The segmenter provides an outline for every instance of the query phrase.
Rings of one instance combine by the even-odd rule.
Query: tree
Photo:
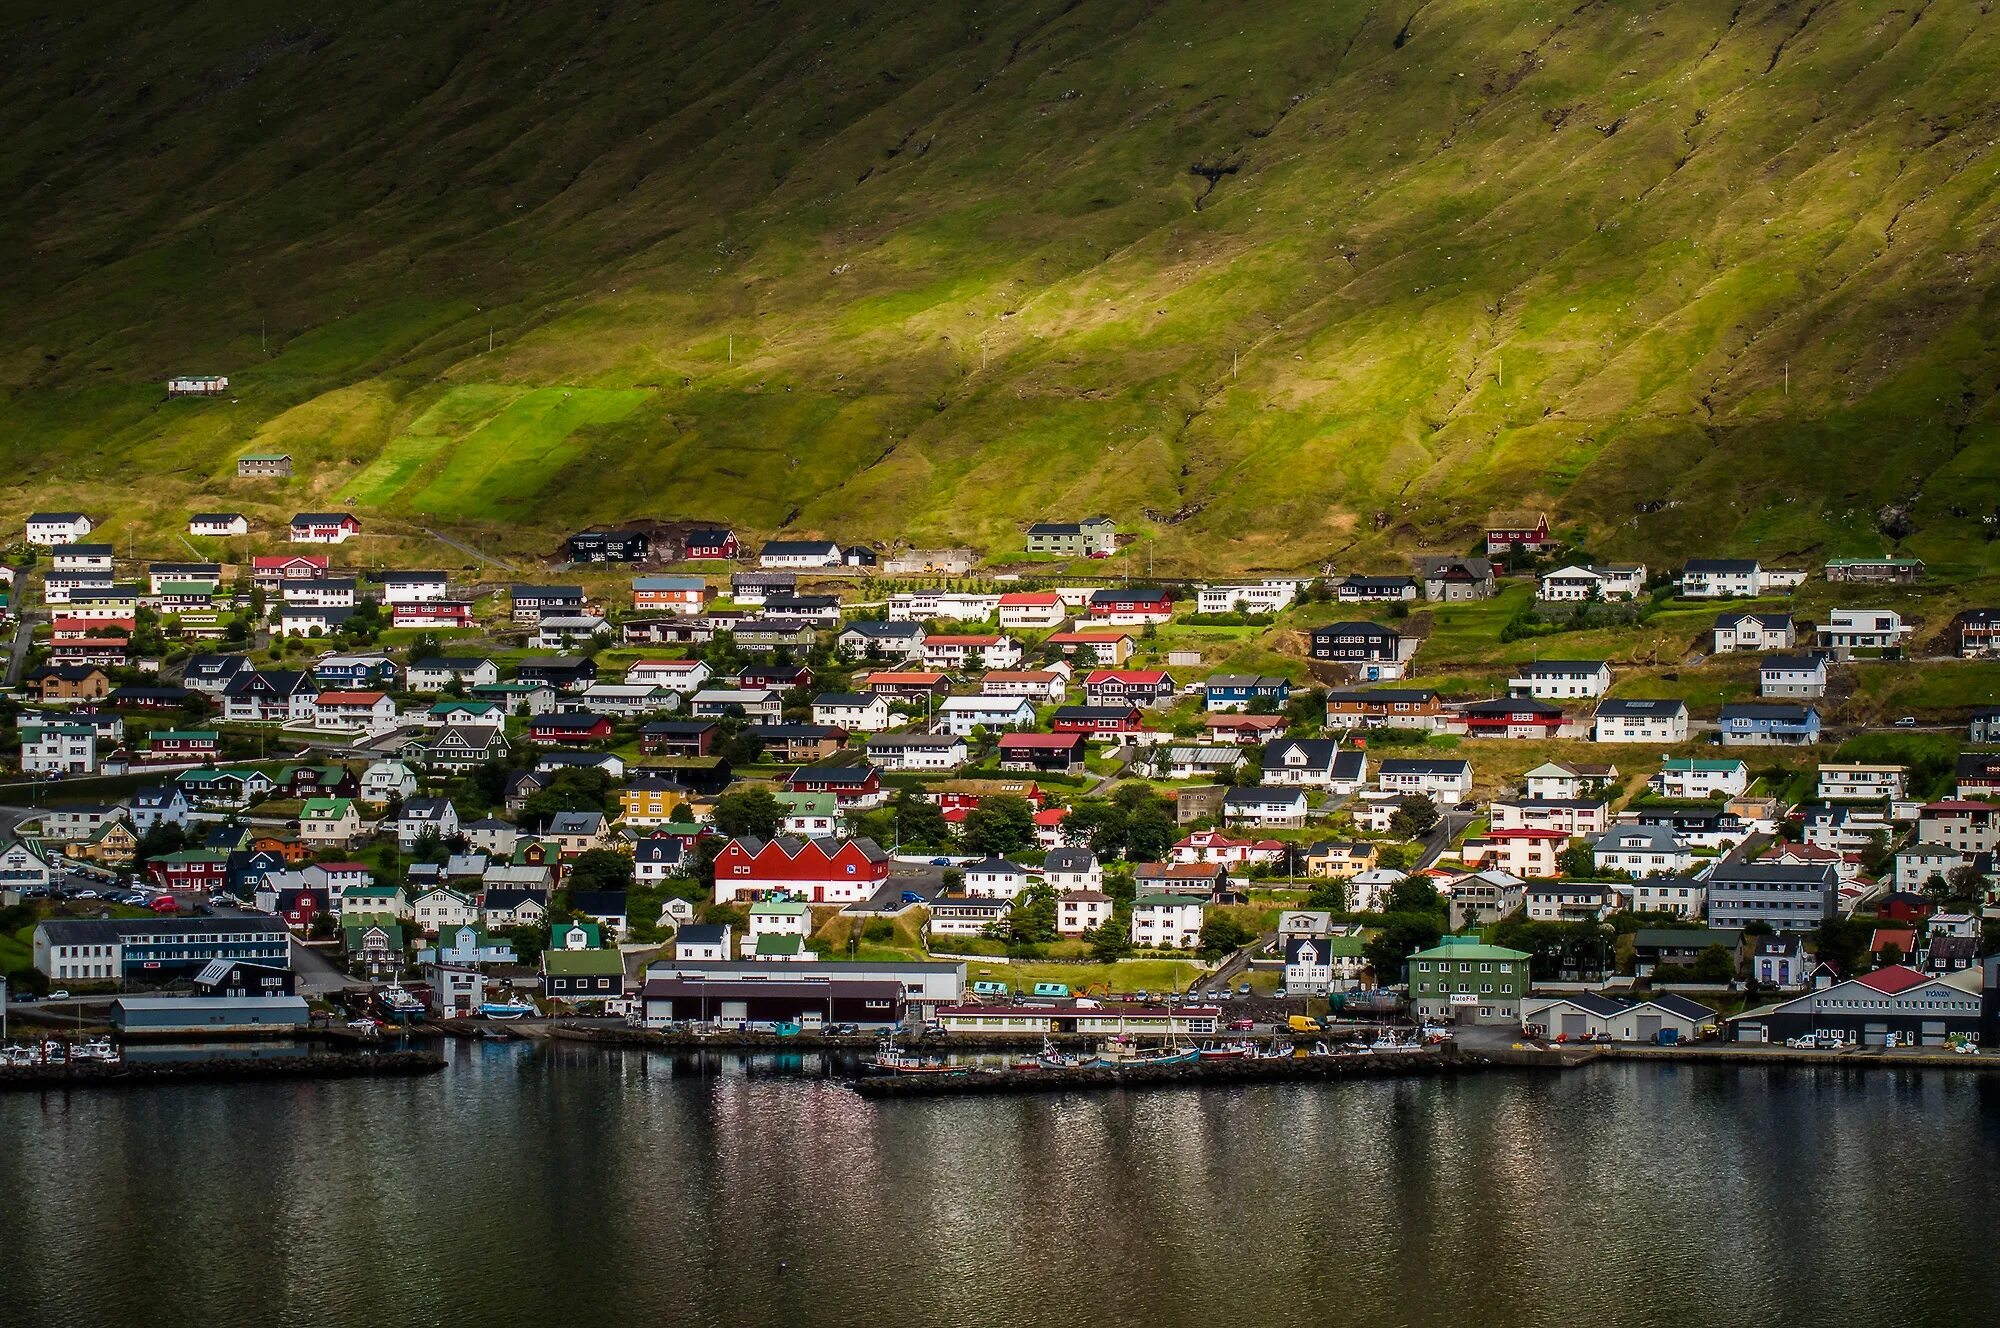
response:
[[[1432,948],[1438,943],[1443,931],[1440,917],[1427,913],[1388,914],[1381,929],[1364,944],[1363,955],[1380,985],[1388,985],[1404,981],[1404,965],[1412,952]]]
[[[1596,873],[1596,866],[1593,851],[1587,843],[1573,842],[1559,854],[1559,872],[1566,877],[1590,877]]]
[[[188,834],[180,827],[169,822],[154,823],[138,840],[135,852],[137,861],[141,863],[184,850],[189,844]]]
[[[1390,828],[1392,833],[1403,839],[1419,839],[1430,833],[1438,824],[1439,814],[1436,803],[1428,796],[1417,794],[1403,798],[1396,813],[1391,818]]]
[[[1432,914],[1444,912],[1444,903],[1437,889],[1430,879],[1422,876],[1409,876],[1391,886],[1384,900],[1383,912],[1390,914]]]
[[[429,864],[442,863],[449,857],[449,850],[436,828],[427,826],[420,833],[412,848],[410,856],[413,863]]]
[[[1015,899],[1009,911],[1007,925],[1010,941],[1017,945],[1045,944],[1057,940],[1057,898],[1053,888],[1044,882],[1029,887]]]
[[[1308,894],[1307,908],[1344,913],[1348,907],[1347,884],[1345,880],[1335,879],[1316,880]]]
[[[760,787],[722,794],[715,804],[713,823],[720,832],[733,838],[748,838],[769,839],[779,834],[785,808],[769,790]]]
[[[1105,922],[1090,932],[1086,937],[1094,960],[1100,963],[1114,962],[1130,955],[1134,949],[1130,936],[1130,915],[1122,911],[1116,912]]]
[[[524,821],[545,821],[559,812],[593,811],[606,812],[610,781],[604,771],[596,769],[563,769],[558,771],[542,786],[524,800],[522,814]]]
[[[1030,847],[1035,843],[1034,811],[1027,799],[1011,795],[997,795],[983,799],[966,817],[961,837],[968,851],[987,856],[1004,855]]]
[[[1728,982],[1735,977],[1736,955],[1727,947],[1719,943],[1709,945],[1702,950],[1691,967],[1690,974],[1693,980],[1706,983]]]
[[[1954,868],[1943,876],[1933,874],[1923,887],[1926,894],[1949,906],[1976,909],[1983,905],[1986,891],[1986,879],[1976,866],[1967,864]]]
[[[897,838],[904,844],[928,848],[948,846],[952,841],[950,826],[945,820],[942,809],[934,802],[908,789],[898,794],[894,807],[894,826]]]
[[[1249,943],[1253,934],[1232,916],[1212,912],[1204,921],[1200,934],[1199,953],[1202,958],[1211,962],[1217,961]]]
[[[1893,942],[1887,942],[1882,947],[1877,957],[1878,965],[1884,967],[1902,964],[1905,960],[1905,956],[1901,946]]]
[[[1851,917],[1832,917],[1823,921],[1815,931],[1815,951],[1820,961],[1832,964],[1842,974],[1851,976],[1861,970],[1864,958],[1870,953],[1871,925]]]
[[[624,891],[630,889],[634,881],[633,861],[622,853],[606,849],[590,849],[575,858],[566,882],[567,888],[573,891]]]

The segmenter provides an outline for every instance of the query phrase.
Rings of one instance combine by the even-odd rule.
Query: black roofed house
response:
[[[244,655],[216,655],[204,654],[190,657],[183,671],[183,684],[192,690],[216,697],[223,696],[231,682],[239,676],[254,672],[254,664]]]
[[[1320,787],[1339,795],[1349,795],[1359,790],[1368,780],[1366,751],[1342,747],[1337,740],[1284,738],[1268,742],[1262,750],[1260,779],[1264,785]]]
[[[1540,512],[1508,511],[1490,514],[1485,523],[1484,550],[1488,557],[1516,552],[1539,553],[1556,546],[1558,542],[1552,535],[1546,515]]]
[[[609,891],[571,891],[568,896],[569,906],[577,913],[595,922],[604,929],[606,936],[613,940],[621,939],[626,932],[628,921],[628,896],[625,890]]]
[[[737,535],[727,527],[703,527],[690,530],[683,539],[684,559],[692,561],[735,559],[741,551]]]
[[[1493,564],[1485,558],[1423,557],[1416,560],[1416,570],[1421,581],[1425,599],[1438,602],[1462,602],[1489,599],[1495,594],[1497,584]]]
[[[1335,587],[1335,597],[1342,602],[1412,602],[1418,598],[1419,586],[1415,578],[1405,575],[1370,575],[1354,573],[1341,580]]]
[[[1352,667],[1359,681],[1392,681],[1403,677],[1408,662],[1415,652],[1418,640],[1376,623],[1349,621],[1311,629],[1310,650],[1313,661]]]
[[[633,530],[590,530],[572,534],[566,545],[568,560],[574,563],[638,562],[647,560],[651,555],[651,540],[646,532]]]
[[[525,659],[517,667],[516,678],[521,681],[545,683],[562,691],[583,691],[598,680],[597,664],[591,658],[555,656]]]
[[[296,543],[321,544],[341,544],[361,530],[360,522],[350,513],[302,512],[292,516],[289,531],[289,541]]]
[[[1771,650],[1791,650],[1796,643],[1796,632],[1793,616],[1789,612],[1766,611],[1761,612],[1730,611],[1717,615],[1710,632],[1712,653],[1757,652]]]
[[[510,615],[513,622],[524,625],[535,625],[546,615],[578,615],[586,608],[586,599],[582,587],[577,585],[514,585],[510,591]]]
[[[841,601],[835,595],[795,595],[773,596],[766,599],[764,607],[766,617],[774,619],[791,619],[809,622],[826,627],[838,625],[841,615]]]
[[[1116,552],[1116,526],[1108,517],[1097,516],[1078,522],[1037,522],[1030,526],[1026,535],[1026,553],[1059,557],[1108,558]]]
[[[1755,559],[1689,559],[1677,579],[1678,593],[1685,598],[1744,598],[1756,596],[1766,588],[1761,564]]]
[[[796,592],[798,580],[796,572],[762,571],[741,571],[732,573],[730,579],[730,597],[737,605],[760,606],[771,596],[787,596]]]
[[[864,545],[849,545],[842,550],[841,559],[845,566],[853,568],[872,568],[878,564],[878,556],[874,550]]]

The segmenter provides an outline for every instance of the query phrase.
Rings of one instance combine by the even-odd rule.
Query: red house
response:
[[[809,766],[796,769],[787,780],[787,791],[798,793],[831,793],[840,809],[871,809],[887,802],[887,796],[881,784],[879,770],[871,764],[856,763],[851,765]]]
[[[392,625],[398,627],[444,629],[467,628],[474,624],[473,607],[471,601],[428,601],[394,605],[392,612]]]
[[[725,528],[706,528],[688,532],[684,542],[684,557],[688,560],[733,560],[739,555],[740,547],[737,538],[732,530]]]
[[[199,851],[190,851],[171,854],[153,859],[148,863],[148,872],[155,884],[165,889],[213,893],[224,888],[227,882],[227,854]]]
[[[1142,729],[1143,717],[1139,707],[1127,704],[1102,706],[1061,706],[1052,714],[1051,727],[1056,734],[1094,734],[1136,732]]]
[[[875,671],[856,681],[871,694],[890,697],[922,698],[926,695],[941,698],[949,694],[951,685],[949,677],[942,672],[922,671]]]
[[[1172,593],[1168,590],[1125,587],[1096,590],[1091,594],[1088,604],[1088,618],[1094,622],[1122,625],[1161,624],[1172,620],[1174,604]]]
[[[792,899],[817,903],[855,903],[869,898],[889,882],[890,856],[869,839],[802,839],[781,835],[773,840],[733,839],[723,846],[714,862],[716,903],[726,903],[743,898],[760,898],[781,892]]]
[[[585,712],[565,712],[537,716],[531,720],[529,733],[531,742],[547,744],[577,744],[605,741],[613,735],[614,727],[610,718]]]
[[[219,734],[213,730],[157,730],[148,736],[147,759],[181,761],[207,761],[215,759],[219,753]]]
[[[1000,736],[998,748],[1000,769],[1066,773],[1082,769],[1086,755],[1086,737],[1081,733],[1005,733]]]
[[[1479,736],[1530,739],[1555,738],[1567,720],[1562,708],[1529,698],[1504,698],[1467,705],[1461,714],[1469,736]]]
[[[1516,551],[1537,552],[1554,547],[1556,541],[1551,537],[1547,517],[1539,512],[1527,513],[1500,513],[1489,517],[1485,530],[1485,552],[1490,556]]]
[[[360,522],[349,513],[331,513],[298,513],[291,519],[289,537],[291,541],[297,543],[339,544],[361,530]]]
[[[1886,921],[1919,922],[1928,918],[1935,910],[1935,904],[1925,896],[1909,891],[1893,891],[1885,896],[1876,909],[1877,916]],[[1904,952],[1906,956],[1915,952],[1906,946]]]
[[[1123,704],[1150,706],[1167,703],[1172,700],[1176,685],[1170,674],[1160,670],[1132,670],[1103,669],[1090,671],[1083,680],[1088,703],[1094,706],[1112,706]]]

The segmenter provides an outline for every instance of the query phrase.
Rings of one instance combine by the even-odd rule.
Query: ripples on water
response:
[[[2000,1149],[2000,1083],[1966,1075],[1600,1066],[1574,1074],[872,1104],[830,1080],[817,1056],[736,1060],[467,1043],[444,1075],[422,1080],[285,1084],[0,1097],[0,1324],[229,1328],[422,1324],[929,1325],[1089,1328],[1365,1324],[1623,1325],[1996,1322],[1990,1241]]]

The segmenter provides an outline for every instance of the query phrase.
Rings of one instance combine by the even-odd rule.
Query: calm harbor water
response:
[[[0,1097],[0,1323],[211,1328],[376,1324],[975,1325],[1174,1328],[1212,1325],[1992,1323],[2000,1276],[1988,1247],[2000,1197],[2000,1079],[1942,1074],[1601,1066],[1572,1074],[1039,1098],[869,1103],[813,1072],[815,1058],[698,1061],[637,1052],[460,1043],[445,1074],[415,1081],[294,1083]]]

